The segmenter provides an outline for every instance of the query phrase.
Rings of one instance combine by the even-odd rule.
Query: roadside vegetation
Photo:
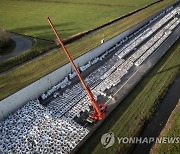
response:
[[[172,113],[166,125],[162,131],[160,135],[160,137],[179,137],[180,131],[180,99],[176,107]],[[170,153],[168,154],[172,153],[174,154],[179,153],[180,149],[179,143],[169,144],[168,143],[162,144],[157,144],[159,143],[155,144],[151,150],[150,154],[159,154]],[[180,142],[180,139],[179,140]]]
[[[0,100],[12,94],[33,82],[47,74],[57,69],[67,63],[68,61],[64,54],[64,53],[61,49],[59,50],[53,51],[48,53],[43,56],[37,58],[25,64],[0,75],[0,89],[1,91],[0,96]],[[87,36],[68,45],[67,46],[68,51],[69,51],[72,56],[73,60],[74,59],[94,48],[100,45],[100,41],[103,37],[105,41],[106,41],[119,34],[129,28],[145,19],[171,4],[175,2],[174,0],[167,0],[161,2],[146,9],[133,15],[122,20],[112,25],[102,29],[98,31],[97,32]],[[51,30],[51,34],[53,35],[53,33]],[[52,21],[54,22],[53,18]],[[2,67],[1,65],[0,68]]]
[[[14,48],[15,46],[15,42],[11,39],[10,38],[8,32],[6,32],[6,30],[2,28],[0,28],[0,57],[11,52]]]
[[[101,137],[104,133],[108,132],[112,132],[118,137],[132,137],[139,136],[143,128],[147,123],[152,116],[159,103],[167,92],[168,88],[173,82],[176,77],[180,72],[180,63],[179,59],[180,53],[180,38],[153,68],[140,82],[130,93],[116,108],[107,118],[102,124],[92,135],[82,146],[77,153],[81,154],[86,153],[92,153],[96,154],[101,153],[129,153],[133,148],[133,144],[118,144],[117,140],[114,145],[108,149],[104,149],[101,143]],[[179,122],[171,126],[175,128],[170,131],[171,135],[178,135],[178,131],[175,126],[178,126]],[[163,152],[166,153],[165,147]]]
[[[56,47],[55,43],[51,43],[43,40],[37,39],[32,40],[33,42],[33,46],[32,48],[21,53],[14,57],[8,59],[2,62],[0,62],[0,73],[8,70],[18,65],[26,62],[33,59],[34,58],[52,49]],[[6,48],[6,54],[7,54],[14,49],[11,47],[14,45],[15,47],[15,42],[12,40],[10,40],[10,42],[7,47]],[[11,43],[11,41],[12,41],[14,42]],[[4,55],[3,53],[2,55]]]

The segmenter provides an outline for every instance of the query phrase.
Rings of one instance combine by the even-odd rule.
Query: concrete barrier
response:
[[[24,88],[8,97],[0,101],[0,120],[4,119],[5,118],[11,113],[15,111],[20,107],[29,101],[29,100],[38,98],[42,93],[44,93],[53,86],[60,82],[60,81],[64,79],[65,76],[72,72],[72,67],[69,63],[49,74],[45,76],[33,83]],[[148,22],[150,20],[156,16],[157,14],[149,18],[134,26],[120,34],[97,47],[77,58],[75,61],[76,66],[82,66],[86,64],[89,61],[100,55],[113,46],[122,39],[138,29]],[[162,11],[158,12],[161,13]]]
[[[11,113],[16,110],[30,100],[38,98],[42,93],[44,93],[53,86],[60,82],[60,81],[64,79],[65,75],[66,76],[73,71],[72,67],[70,63],[69,63],[49,74],[45,76],[33,83],[24,88],[8,97],[0,101],[0,120],[4,119],[5,118]],[[75,62],[76,66],[82,66],[86,64],[89,61],[97,57],[103,53],[108,49],[114,45],[120,40],[128,35],[128,34],[132,31],[128,30],[108,41],[104,43],[90,51],[77,58],[74,62]],[[139,26],[137,26],[134,30],[139,28]]]

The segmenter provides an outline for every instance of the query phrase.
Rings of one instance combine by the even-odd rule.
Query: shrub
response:
[[[9,35],[6,31],[5,29],[1,28],[0,29],[0,48],[3,48],[9,45],[10,39]]]

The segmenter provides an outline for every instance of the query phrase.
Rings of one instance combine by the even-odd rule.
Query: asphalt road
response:
[[[32,48],[32,42],[31,40],[26,38],[19,35],[13,34],[10,35],[11,39],[13,39],[15,41],[16,45],[16,46],[13,51],[9,54],[5,55],[1,57],[0,58],[0,62],[2,62],[19,54],[20,53],[21,53],[31,48]]]

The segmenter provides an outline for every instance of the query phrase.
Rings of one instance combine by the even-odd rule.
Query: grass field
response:
[[[62,50],[59,51],[51,52],[43,56],[25,64],[24,65],[0,75],[0,100],[12,94],[45,75],[53,71],[63,65],[67,63],[67,59],[65,57],[64,59],[64,54]],[[91,35],[89,35],[75,42],[68,45],[67,44],[67,49],[68,49],[73,58],[75,58],[79,56],[93,48],[99,45],[100,45],[100,41],[103,37],[106,41],[107,40],[115,36],[125,30],[141,21],[154,14],[163,8],[175,2],[174,0],[166,0],[142,11],[137,13],[110,26],[100,30],[97,32]],[[2,64],[0,64],[0,67],[2,67]]]
[[[169,86],[174,80],[176,76],[180,73],[180,63],[179,59],[180,53],[180,39],[168,52],[155,66],[148,74],[132,91],[111,114],[104,122],[92,135],[79,150],[77,153],[93,153],[97,154],[114,153],[128,153],[132,150],[133,146],[132,144],[120,144],[116,141],[114,145],[108,149],[104,149],[100,143],[102,135],[107,132],[114,132],[115,136],[122,137],[131,137],[139,135],[145,123],[149,120],[156,108],[159,102],[165,94]]]
[[[166,125],[162,131],[160,135],[160,137],[179,137],[180,131],[180,101],[179,101],[176,107],[172,113]],[[175,143],[177,144],[171,144],[165,143],[167,144],[155,144],[152,149],[150,154],[158,154],[156,153],[160,154],[171,153],[176,154],[176,153],[178,154],[180,150],[180,148],[179,144]]]
[[[1,0],[0,5],[0,20],[1,18],[0,26],[10,31],[48,39],[54,39],[54,36],[45,18],[46,16],[50,16],[54,24],[56,25],[57,29],[61,34],[63,38],[68,38],[68,37],[86,30],[92,29],[96,27],[106,23],[118,17],[151,3],[155,2],[157,0],[128,0],[128,2],[124,0],[95,0],[65,0],[67,1],[61,0],[54,0],[56,1],[50,0]]]

